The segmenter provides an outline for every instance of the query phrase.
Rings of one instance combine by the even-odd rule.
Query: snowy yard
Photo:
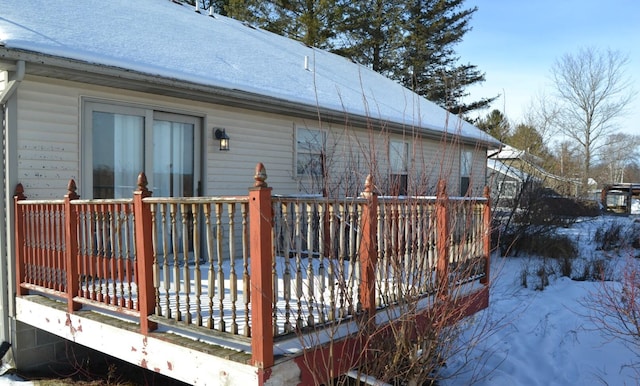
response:
[[[535,290],[531,283],[526,289],[522,287],[521,274],[524,266],[535,266],[540,261],[532,257],[505,258],[495,257],[492,264],[493,285],[491,291],[490,307],[474,317],[478,320],[486,320],[498,327],[475,348],[467,360],[479,366],[475,371],[458,375],[441,383],[447,385],[614,385],[637,384],[638,376],[628,365],[638,361],[638,356],[620,341],[602,334],[589,316],[594,312],[587,307],[604,284],[600,282],[576,281],[565,277],[551,276],[549,284],[543,291]],[[595,250],[593,241],[596,230],[606,224],[615,221],[631,224],[634,218],[616,217],[601,217],[596,219],[581,222],[568,229],[562,230],[578,240],[581,255],[589,258],[602,257],[604,252]],[[618,276],[627,263],[635,263],[634,255],[638,256],[639,250],[624,250],[617,253],[608,252],[610,265]],[[0,384],[31,384],[6,375],[0,378]],[[455,368],[464,358],[459,357],[451,361],[449,369]]]
[[[616,285],[609,283],[572,280],[566,277],[552,276],[548,287],[541,291],[535,290],[533,285],[523,289],[521,277],[523,266],[540,264],[540,260],[530,257],[505,258],[495,257],[492,263],[494,281],[491,290],[490,307],[475,318],[484,317],[498,326],[497,330],[474,350],[475,360],[483,365],[476,375],[465,374],[443,382],[444,385],[583,385],[628,385],[637,384],[640,377],[629,365],[640,361],[636,347],[634,352],[619,340],[604,335],[590,317],[595,313],[588,305],[593,305],[594,298],[604,285]],[[603,256],[604,252],[595,250],[593,241],[596,230],[604,224],[617,221],[629,224],[635,219],[623,217],[601,217],[579,223],[564,231],[577,239],[581,257],[594,258]],[[627,263],[636,264],[638,250],[623,250],[618,253],[607,252],[615,277],[619,277]]]

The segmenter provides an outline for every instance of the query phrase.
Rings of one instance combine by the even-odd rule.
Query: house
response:
[[[245,345],[246,339],[225,340],[225,358],[215,361],[210,349],[196,349],[197,343],[172,345],[170,338],[154,338],[147,334],[157,323],[139,308],[158,315],[177,291],[162,293],[160,282],[127,282],[162,270],[171,281],[169,265],[175,263],[177,286],[190,275],[190,259],[178,264],[178,255],[192,253],[198,248],[186,243],[172,249],[173,255],[143,266],[142,255],[129,259],[101,258],[83,265],[87,272],[68,271],[76,256],[68,257],[72,243],[87,259],[97,253],[127,254],[134,248],[151,247],[152,235],[193,240],[202,225],[194,222],[209,215],[186,208],[209,211],[196,197],[236,196],[217,202],[226,215],[218,215],[219,226],[205,228],[204,235],[216,232],[210,240],[228,237],[229,243],[218,250],[232,257],[211,263],[210,270],[220,275],[232,268],[242,233],[227,234],[244,225],[248,206],[247,189],[255,173],[258,188],[264,185],[263,171],[253,172],[257,162],[266,165],[269,185],[275,194],[332,197],[356,197],[368,188],[370,194],[426,196],[435,195],[437,182],[442,179],[450,195],[480,195],[486,183],[486,151],[499,143],[473,126],[383,76],[343,58],[218,15],[212,15],[173,0],[42,2],[30,1],[3,1],[0,23],[0,107],[5,147],[2,173],[5,184],[0,239],[2,293],[0,297],[1,326],[0,340],[11,343],[17,366],[25,368],[41,364],[56,355],[65,342],[51,338],[58,335],[188,382],[201,382],[214,376],[245,384],[279,375],[271,358],[267,365],[253,357],[251,367],[242,348],[229,355],[228,346]],[[72,219],[64,207],[76,213],[86,213],[87,228],[56,225],[55,229],[82,229],[86,238],[75,244],[81,236],[57,236],[46,240],[48,258],[22,254],[33,245],[22,237],[41,237],[20,224],[46,213],[55,213],[38,224]],[[154,231],[134,230],[134,208],[165,208],[163,200],[131,203],[132,191],[148,196],[147,186],[153,197],[191,197],[195,199],[167,204],[167,218],[181,212],[183,230]],[[143,333],[74,313],[83,305],[87,309],[117,298],[116,294],[131,293],[127,301],[109,303],[106,311],[142,317]],[[90,211],[93,204],[124,218],[121,237],[133,246],[123,247],[95,229],[115,232],[112,223]],[[47,287],[45,294],[69,295],[68,306],[30,299],[26,294]],[[255,349],[256,332],[249,333],[250,304],[246,290],[244,314],[247,328],[233,327],[236,335],[243,330]],[[234,291],[231,298],[208,297],[210,302],[233,303],[234,327],[238,297]],[[96,199],[70,206],[59,201],[67,191],[66,199]],[[287,312],[296,312],[290,293],[285,300]],[[143,298],[143,290],[155,291],[160,300]],[[345,231],[347,211],[334,226]],[[248,258],[244,258],[244,278],[249,278]],[[151,352],[163,352],[167,357],[151,358]],[[365,187],[366,175],[372,175],[373,185]],[[154,255],[168,251],[154,244]],[[89,284],[88,279],[100,277],[106,281]],[[257,286],[257,277],[243,283]],[[323,244],[307,240],[312,249]],[[278,370],[288,366],[282,358]],[[147,180],[137,179],[142,170]],[[279,248],[289,254],[291,246]],[[220,277],[219,286],[230,278]],[[190,298],[186,293],[187,314]]]
[[[493,184],[505,181],[507,189],[503,192],[508,196],[512,194],[511,192],[515,186],[523,183],[527,180],[535,181],[543,187],[556,194],[567,196],[575,196],[579,193],[580,182],[578,179],[574,179],[562,177],[549,172],[542,167],[542,159],[523,150],[520,150],[508,145],[505,145],[498,149],[491,149],[488,154],[489,164],[489,168],[498,173],[497,181],[494,181]]]
[[[515,203],[519,201],[526,192],[530,192],[540,185],[540,180],[518,169],[512,165],[510,166],[496,159],[488,158],[487,163],[489,182],[491,189],[491,196],[495,207],[515,207]]]

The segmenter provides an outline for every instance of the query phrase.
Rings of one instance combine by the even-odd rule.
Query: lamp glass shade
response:
[[[222,151],[228,151],[230,147],[230,139],[228,135],[226,133],[224,128],[214,128],[214,138],[220,141],[220,145],[219,149]]]
[[[227,151],[229,150],[229,138],[221,138],[220,141],[220,150]]]

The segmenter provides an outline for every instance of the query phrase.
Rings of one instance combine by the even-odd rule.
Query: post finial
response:
[[[27,198],[24,194],[24,188],[22,184],[20,183],[19,182],[16,186],[14,193],[14,197],[18,200],[23,200]]]
[[[366,178],[365,181],[364,190],[361,194],[362,197],[367,198],[371,197],[371,196],[374,192],[374,186],[373,177],[370,173]]]
[[[446,180],[444,179],[440,179],[437,184],[437,188],[436,195],[439,197],[445,196],[446,194]]]
[[[70,179],[67,186],[67,194],[64,196],[69,198],[70,199],[78,199],[80,196],[76,193],[77,191],[77,187],[74,179]]]
[[[140,172],[137,178],[137,191],[143,192],[147,192],[148,181],[145,173],[144,172]]]
[[[488,199],[489,197],[490,199],[490,190],[489,186],[485,186],[483,190],[483,196]]]
[[[260,161],[256,166],[255,170],[254,181],[255,179],[254,186],[255,187],[265,188],[268,187],[267,182],[266,184],[267,175],[265,167]]]
[[[148,190],[147,185],[148,187],[148,181],[145,173],[144,172],[140,172],[137,179],[137,187],[135,191],[133,192],[134,196],[136,195],[140,195],[144,198],[146,197],[150,197],[152,194],[152,192]]]

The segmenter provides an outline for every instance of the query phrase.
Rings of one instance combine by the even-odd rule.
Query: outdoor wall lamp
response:
[[[218,148],[222,151],[228,151],[230,147],[230,139],[228,135],[226,133],[224,128],[214,128],[214,133],[215,139],[220,141],[220,148]]]

